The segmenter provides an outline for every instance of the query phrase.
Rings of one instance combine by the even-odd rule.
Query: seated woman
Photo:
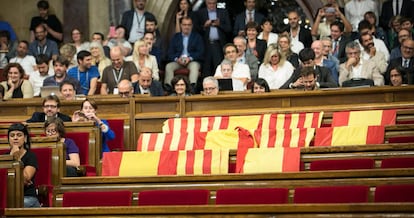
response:
[[[61,142],[65,144],[66,152],[66,176],[71,177],[75,177],[78,175],[77,172],[78,168],[80,165],[79,149],[76,144],[72,139],[66,138],[65,137],[65,129],[63,121],[59,118],[55,117],[53,117],[45,121],[44,128],[47,136],[56,136]]]
[[[287,34],[280,34],[276,46],[273,46],[275,44],[272,44],[272,48],[273,47],[279,49],[281,53],[286,59],[288,61],[296,68],[300,67],[299,66],[299,59],[298,54],[293,51],[291,43],[291,39],[289,35]],[[302,48],[299,49],[299,52],[303,47],[303,45],[302,44]]]
[[[86,99],[82,102],[81,107],[81,109],[74,112],[72,119],[73,122],[91,121],[95,122],[96,125],[100,127],[102,134],[102,152],[109,152],[110,150],[107,144],[107,141],[112,140],[115,138],[115,133],[111,130],[109,125],[107,121],[103,119],[101,119],[96,115],[98,107],[96,103],[93,99]]]
[[[24,79],[25,72],[24,71],[21,65],[17,63],[9,63],[4,70],[4,74],[7,75],[7,81],[0,82],[3,87],[5,92],[3,98],[5,100],[15,98],[32,98],[34,95],[33,87],[29,81]]]
[[[148,44],[143,40],[139,40],[134,43],[134,48],[131,56],[126,57],[125,60],[134,62],[138,70],[139,73],[143,67],[147,67],[151,69],[152,71],[152,77],[153,79],[158,81],[159,79],[159,70],[157,60],[155,56],[150,54],[149,55],[149,51]]]
[[[31,142],[30,141],[30,137],[27,126],[26,126],[21,123],[13,123],[8,129],[8,141],[10,148],[10,155],[14,156],[15,160],[20,160],[23,164],[24,193],[24,207],[40,207],[40,204],[38,200],[35,185],[35,175],[38,168],[38,164],[36,156],[33,152],[30,151]]]
[[[102,44],[94,41],[90,43],[89,50],[91,52],[92,58],[92,65],[96,66],[97,67],[100,74],[100,76],[99,81],[100,81],[102,77],[103,71],[106,67],[111,65],[112,63],[110,59],[105,56],[104,50]]]
[[[264,40],[267,42],[267,46],[268,46],[273,43],[277,43],[278,38],[278,34],[272,32],[273,28],[272,19],[268,18],[262,20],[261,26],[262,32],[261,31],[257,38],[260,39]]]
[[[259,78],[255,80],[251,89],[251,92],[254,93],[261,93],[270,92],[270,90],[269,86],[266,81],[266,80],[262,78]]]
[[[284,56],[280,53],[278,49],[269,48],[266,52],[266,54],[263,62],[259,68],[258,77],[266,80],[269,85],[270,89],[278,89],[290,78],[294,71],[294,68],[290,62],[286,60]]]
[[[219,70],[215,72],[214,78],[219,79],[232,79],[232,83],[233,91],[243,91],[246,89],[246,85],[248,81],[248,77],[246,77],[246,73],[234,72],[233,74],[233,66],[231,61],[226,59],[224,59],[220,65],[218,67]],[[229,90],[223,87],[222,86],[223,90]]]
[[[172,95],[170,96],[190,96],[192,92],[191,88],[190,83],[187,77],[182,75],[176,75],[171,81],[171,83],[174,88],[174,92],[170,94]]]

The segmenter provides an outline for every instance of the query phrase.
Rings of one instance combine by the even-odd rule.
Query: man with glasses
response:
[[[35,27],[34,32],[35,36],[35,40],[29,45],[29,55],[36,56],[40,54],[45,54],[47,55],[50,60],[52,58],[54,61],[59,54],[59,52],[58,47],[55,41],[51,40],[46,37],[47,36],[47,32],[45,27],[43,24],[39,24],[39,25]]]
[[[153,80],[152,75],[152,71],[151,69],[147,67],[143,67],[140,72],[138,82],[133,83],[134,91],[135,94],[141,94],[145,95],[146,94],[152,96],[162,96],[164,95],[164,91],[160,82]]]
[[[125,80],[121,80],[118,85],[118,94],[121,96],[119,97],[126,98],[133,97],[134,89],[132,84],[130,80],[124,79]]]
[[[344,81],[349,81],[352,87],[356,85],[352,85],[352,81],[356,81],[353,83],[356,84],[363,79],[368,80],[372,80],[375,86],[380,86],[384,85],[384,78],[381,74],[380,71],[376,65],[376,63],[370,60],[365,60],[361,59],[361,53],[360,46],[358,42],[353,41],[346,45],[346,49],[347,61],[340,65],[339,81],[339,85],[343,86]]]
[[[206,76],[203,80],[203,95],[218,95],[219,90],[218,81],[218,80],[211,76],[207,77]]]
[[[402,41],[406,39],[412,39],[412,33],[409,31],[405,29],[401,29],[398,33],[398,40],[401,45],[402,43]],[[390,61],[397,58],[400,58],[402,54],[401,53],[401,48],[402,47],[398,46],[392,49],[390,53]]]
[[[389,84],[390,80],[390,71],[393,69],[398,67],[401,68],[401,73],[405,78],[406,76],[408,84],[414,84],[414,40],[412,39],[406,39],[402,41],[400,49],[401,49],[401,57],[391,60],[391,61],[387,70],[385,74],[385,78],[386,84]]]
[[[31,118],[26,121],[27,123],[42,122],[42,123],[49,119],[51,117],[59,117],[62,121],[66,122],[70,122],[72,121],[70,117],[64,114],[60,113],[60,102],[59,98],[55,95],[50,95],[43,99],[43,112],[34,112]]]

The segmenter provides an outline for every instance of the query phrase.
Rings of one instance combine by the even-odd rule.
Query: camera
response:
[[[331,7],[329,7],[325,9],[325,12],[328,13],[335,13],[336,9],[335,11],[335,8]]]

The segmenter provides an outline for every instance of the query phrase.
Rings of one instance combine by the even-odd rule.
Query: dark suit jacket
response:
[[[46,114],[43,112],[34,112],[31,118],[26,121],[28,123],[41,122],[45,122],[45,120]],[[57,115],[62,121],[67,122],[72,122],[71,117],[68,116],[59,112],[58,111]]]
[[[245,30],[246,22],[246,10],[244,10],[244,11],[236,16],[233,30],[233,34],[234,36],[238,35],[238,32],[242,30],[244,31]],[[262,25],[261,24],[265,17],[260,13],[256,10],[255,11],[254,18],[254,22],[255,22],[260,25]]]
[[[390,79],[390,70],[396,67],[401,67],[402,71],[401,73],[403,78],[403,83],[410,84],[414,84],[414,58],[413,56],[410,60],[409,67],[407,68],[402,67],[402,57],[400,57],[391,60],[386,71],[384,75],[384,81],[386,85],[390,85],[391,84]]]
[[[310,48],[313,41],[313,39],[310,30],[305,28],[301,26],[300,28],[299,37],[299,41],[303,43],[305,48]],[[290,34],[290,27],[288,27],[288,31]]]
[[[122,16],[121,25],[125,26],[126,28],[126,32],[128,36],[127,41],[129,38],[129,34],[133,23],[133,19],[135,15],[135,9],[131,9],[131,10],[124,12]],[[144,13],[145,19],[148,19],[150,17],[154,19],[156,19],[154,15],[152,13],[148,12],[145,11]]]
[[[221,46],[224,46],[227,42],[227,34],[231,33],[232,29],[230,19],[227,10],[223,9],[216,9],[217,11],[217,17],[220,21],[220,25],[217,27],[218,31],[219,39]],[[195,20],[194,25],[195,30],[203,37],[204,41],[204,42],[208,43],[209,41],[209,36],[210,28],[204,28],[204,23],[208,20],[209,20],[207,8],[203,8],[195,12],[194,16]]]
[[[322,88],[333,88],[338,87],[336,82],[335,81],[332,77],[330,72],[329,69],[325,68],[326,67],[315,66],[316,71],[317,75],[317,81],[319,84],[321,89]],[[300,79],[301,72],[300,74],[301,68],[297,68],[292,75],[286,82],[285,84],[281,86],[281,89],[289,89],[289,84],[294,83],[299,77]]]
[[[338,55],[337,57],[340,62],[340,63],[344,63],[347,59],[345,49],[347,44],[353,40],[349,37],[343,35],[340,40],[339,42]]]
[[[203,59],[204,51],[204,44],[202,38],[198,33],[193,31],[190,35],[188,41],[187,52],[188,50],[189,55],[194,61],[201,62],[204,58]],[[168,60],[170,61],[174,61],[174,59],[180,57],[182,53],[184,48],[183,45],[183,37],[181,32],[174,34],[174,35],[171,40],[169,45],[168,54]]]
[[[258,59],[260,63],[262,63],[264,58],[264,56],[266,52],[267,46],[267,42],[265,40],[257,39],[256,40],[256,50],[258,54]]]
[[[389,0],[385,2],[384,2],[382,7],[382,11],[379,19],[381,27],[387,30],[390,28],[388,26],[389,22],[394,15],[393,4],[393,0]],[[411,0],[403,0],[402,6],[400,11],[400,15],[405,17],[409,17],[414,20],[414,12],[413,14],[414,6],[414,2]]]
[[[150,95],[153,96],[164,96],[164,91],[160,82],[153,80],[152,81],[150,87]],[[138,81],[137,83],[136,81],[134,84],[133,82],[134,94],[141,94]]]

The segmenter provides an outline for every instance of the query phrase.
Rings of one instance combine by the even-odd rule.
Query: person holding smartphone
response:
[[[342,22],[344,24],[345,28],[345,33],[349,33],[352,32],[352,26],[338,6],[337,4],[331,4],[327,3],[323,8],[319,9],[318,13],[311,31],[312,36],[317,37],[315,38],[321,39],[330,35],[330,25],[334,22],[338,20]]]

